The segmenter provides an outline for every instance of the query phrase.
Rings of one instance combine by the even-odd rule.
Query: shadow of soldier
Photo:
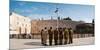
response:
[[[39,42],[26,42],[28,43],[24,43],[24,45],[32,45],[37,46],[41,46],[43,45]]]

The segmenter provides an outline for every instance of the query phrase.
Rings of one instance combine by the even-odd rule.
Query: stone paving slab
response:
[[[10,39],[10,49],[26,49],[39,48],[52,47],[61,47],[74,46],[87,45],[93,45],[95,41],[95,38],[93,37],[88,37],[86,38],[75,38],[73,39],[73,43],[72,44],[62,45],[58,45],[54,46],[56,45],[48,46],[42,46],[41,43],[41,39]],[[48,40],[47,39],[47,41],[48,41]],[[47,42],[47,44],[48,44],[48,43]]]

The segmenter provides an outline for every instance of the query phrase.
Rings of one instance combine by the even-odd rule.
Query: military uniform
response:
[[[61,28],[60,27],[58,34],[59,32],[59,45],[62,45],[63,36],[63,32]]]
[[[53,30],[51,29],[48,30],[49,38],[49,45],[52,45],[53,34]]]
[[[68,39],[69,35],[68,29],[65,29],[64,32],[64,44],[67,44],[68,43]]]
[[[41,33],[41,44],[43,44],[43,32],[44,30],[42,28]]]
[[[46,44],[47,42],[47,36],[48,32],[45,28],[42,34],[42,39],[43,45],[48,45]]]
[[[71,29],[69,29],[69,44],[72,43],[73,43],[73,30]]]
[[[58,32],[56,28],[54,31],[54,42],[56,46],[58,43]]]

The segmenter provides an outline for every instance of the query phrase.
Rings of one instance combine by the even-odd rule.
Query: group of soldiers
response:
[[[48,30],[47,27],[45,27],[45,28],[41,30],[41,44],[45,46],[47,46],[47,38],[49,35],[49,45],[51,46],[54,39],[54,44],[57,45],[69,44],[73,43],[73,32],[72,28],[60,28],[52,29],[52,28],[51,26]]]

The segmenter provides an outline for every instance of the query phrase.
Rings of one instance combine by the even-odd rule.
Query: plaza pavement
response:
[[[64,46],[62,47],[74,46],[87,45],[91,45],[95,43],[95,38],[93,37],[88,37],[86,38],[75,38],[73,39],[73,43],[71,44],[62,45],[58,45],[54,46],[56,45],[50,46],[42,46],[41,43],[41,39],[10,39],[10,49],[27,49],[38,48],[51,47],[60,47]],[[47,42],[47,44],[48,44],[48,43]]]

